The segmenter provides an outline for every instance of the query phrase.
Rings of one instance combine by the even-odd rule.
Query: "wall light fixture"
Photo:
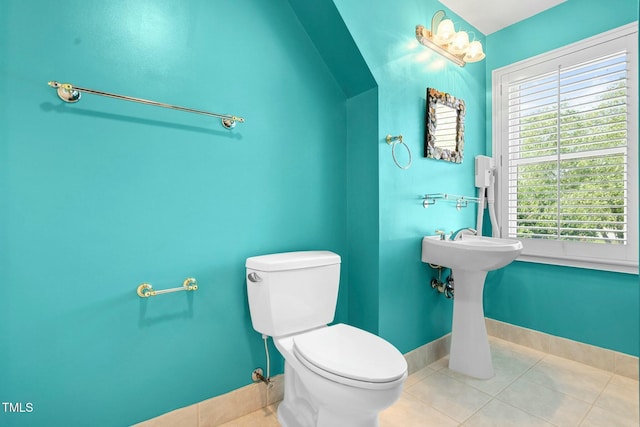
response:
[[[455,31],[453,22],[449,19],[446,19],[445,12],[441,10],[435,13],[432,18],[430,30],[421,25],[416,25],[416,39],[423,45],[439,53],[461,67],[470,62],[478,62],[485,58],[482,45],[479,41],[475,40],[470,42],[468,33],[464,31]]]

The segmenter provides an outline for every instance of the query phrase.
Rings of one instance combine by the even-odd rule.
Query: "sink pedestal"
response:
[[[457,269],[452,271],[454,279],[454,285],[453,316],[449,365],[450,369],[470,376],[482,379],[488,379],[493,377],[494,373],[485,322],[483,306],[483,289],[487,271],[469,271]]]
[[[483,304],[483,289],[487,272],[504,267],[516,259],[523,249],[522,243],[517,240],[465,235],[458,239],[446,240],[436,236],[425,236],[422,241],[422,261],[431,265],[444,266],[452,269],[454,280],[453,316],[449,368],[464,374],[481,379],[487,379],[494,376],[491,355],[485,323]]]

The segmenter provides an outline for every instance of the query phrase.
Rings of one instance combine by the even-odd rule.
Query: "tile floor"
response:
[[[640,425],[639,408],[639,385],[638,381],[511,343],[494,337],[490,337],[495,374],[491,380],[475,380],[447,369],[448,357],[444,358],[409,376],[405,385],[402,398],[380,415],[380,427],[510,426],[577,426],[602,427],[627,426],[636,427]],[[276,414],[277,403],[222,425],[226,427],[279,427]]]

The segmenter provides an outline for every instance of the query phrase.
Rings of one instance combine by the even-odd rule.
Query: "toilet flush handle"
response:
[[[255,272],[253,272],[248,274],[248,279],[252,282],[261,282],[262,280],[262,278]]]

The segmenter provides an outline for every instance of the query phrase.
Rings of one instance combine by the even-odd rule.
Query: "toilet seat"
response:
[[[319,375],[337,382],[363,388],[386,388],[391,386],[399,380],[403,381],[407,374],[407,364],[401,353],[387,341],[375,335],[360,329],[344,324],[339,324],[307,332],[293,337],[293,353],[302,364]]]

